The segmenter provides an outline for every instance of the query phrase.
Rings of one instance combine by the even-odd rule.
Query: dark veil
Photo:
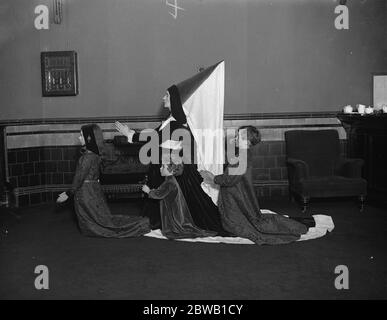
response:
[[[96,124],[88,124],[90,125],[85,125],[81,127],[81,131],[82,131],[85,142],[85,145],[86,149],[98,155],[103,156],[104,152],[104,143],[103,134],[101,128]]]
[[[169,92],[170,97],[171,111],[172,116],[176,119],[177,122],[181,124],[185,124],[187,121],[186,116],[183,110],[182,105],[180,94],[177,86],[173,85],[166,90]]]

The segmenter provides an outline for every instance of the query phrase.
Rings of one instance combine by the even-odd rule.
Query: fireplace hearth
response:
[[[137,198],[142,198],[143,194],[141,190],[142,185],[147,181],[148,166],[142,164],[139,160],[138,156],[140,149],[143,144],[139,143],[129,144],[125,136],[115,136],[114,139],[105,141],[106,153],[104,164],[102,170],[100,179],[103,190],[106,196],[109,200]]]

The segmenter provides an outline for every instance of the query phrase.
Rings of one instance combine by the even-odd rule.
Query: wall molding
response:
[[[46,118],[24,119],[10,119],[0,120],[0,126],[30,125],[39,124],[78,124],[87,122],[98,123],[107,123],[116,121],[135,122],[157,122],[161,121],[166,117],[154,115],[152,116],[126,116],[104,117],[89,117],[67,118]],[[249,120],[272,119],[291,119],[314,118],[332,118],[337,116],[338,112],[331,111],[329,112],[292,112],[270,113],[251,113],[229,114],[224,114],[224,120]]]
[[[284,124],[280,125],[257,125],[257,128],[262,129],[275,129],[273,128],[282,129],[291,129],[312,128],[317,127],[322,128],[326,128],[341,127],[341,124]],[[7,133],[7,136],[18,136],[22,135],[41,134],[61,134],[74,133],[78,134],[80,129],[74,130],[68,130],[64,129],[62,130],[51,130],[33,131],[13,132]],[[117,133],[117,131],[113,129],[101,129],[105,133]]]
[[[31,147],[74,146],[79,144],[78,139],[80,127],[85,124],[92,123],[96,123],[101,127],[106,141],[112,140],[115,136],[120,134],[114,129],[114,121],[118,119],[133,129],[138,130],[156,128],[160,123],[160,119],[156,122],[152,122],[150,117],[128,117],[123,119],[113,118],[98,118],[76,119],[77,123],[64,123],[69,119],[56,119],[51,123],[46,123],[50,120],[45,119],[35,121],[44,121],[33,124],[22,124],[22,122],[6,125],[6,132],[8,149],[15,149]],[[226,130],[234,130],[239,127],[245,125],[249,125],[254,126],[260,130],[262,135],[262,141],[284,141],[284,133],[289,130],[309,130],[334,129],[338,131],[340,139],[346,139],[346,135],[345,131],[337,117],[338,114],[315,112],[316,113],[246,114],[234,115],[228,119],[224,119],[224,126],[226,135],[232,133]],[[129,121],[134,119],[134,123]]]

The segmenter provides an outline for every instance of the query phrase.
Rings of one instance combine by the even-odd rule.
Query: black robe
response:
[[[198,171],[194,159],[193,145],[195,140],[190,132],[192,149],[190,163],[184,163],[184,169],[182,175],[176,177],[186,201],[195,224],[201,229],[215,231],[218,235],[225,236],[229,234],[221,225],[219,210],[212,200],[204,191],[200,186],[203,180]],[[157,229],[161,228],[161,219],[158,201],[149,198],[144,205],[142,214],[150,219],[151,229]],[[151,189],[159,187],[163,181],[160,173],[161,159],[158,164],[150,164],[148,175],[148,185]],[[170,133],[176,128],[183,128],[182,121],[173,121],[161,130],[159,126],[156,130],[159,134],[159,143],[163,143],[163,130],[169,130]],[[133,142],[139,142],[139,134],[135,133],[132,139]],[[162,153],[160,147],[159,151],[160,159]]]

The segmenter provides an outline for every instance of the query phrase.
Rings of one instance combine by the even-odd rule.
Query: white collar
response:
[[[168,118],[163,122],[162,123],[159,129],[159,131],[161,130],[165,127],[172,121],[176,121],[176,119],[171,115],[172,116],[168,116],[170,117]]]

